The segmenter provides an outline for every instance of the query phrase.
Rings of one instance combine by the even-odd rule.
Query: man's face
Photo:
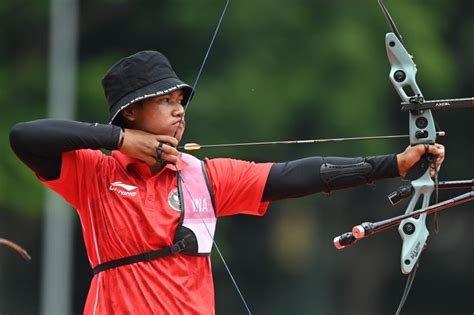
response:
[[[174,136],[179,141],[181,140],[185,127],[184,115],[185,111],[182,103],[184,94],[181,89],[168,94],[147,99],[141,102],[141,104],[136,104],[133,110],[134,120],[131,122],[132,128],[142,130],[154,134]]]

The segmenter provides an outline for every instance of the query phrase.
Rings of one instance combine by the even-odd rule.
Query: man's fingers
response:
[[[169,162],[173,164],[176,164],[178,160],[179,152],[177,149],[170,145],[163,142],[159,142],[154,154],[155,162],[157,161],[160,162],[165,161]]]
[[[444,146],[439,144],[430,145],[426,144],[421,144],[416,146],[417,152],[421,155],[428,154],[426,153],[431,154],[435,156],[437,156],[437,160],[441,159],[442,160],[444,159],[444,155],[445,151],[444,150]]]
[[[164,142],[168,144],[173,147],[177,147],[178,145],[178,140],[175,138],[170,136],[162,135],[157,135],[156,138],[158,142]]]
[[[437,150],[435,165],[436,165],[437,169],[439,169],[439,168],[443,162],[445,157],[445,151],[444,146],[439,144],[435,144],[434,146],[436,146]]]
[[[438,151],[437,147],[435,145],[423,144],[417,144],[419,145],[415,145],[414,147],[418,153],[418,154],[422,155],[426,154],[430,154],[437,155]]]
[[[440,169],[445,157],[445,150],[443,145],[440,144],[430,145],[429,152],[432,154],[436,156],[436,160],[430,166],[431,169],[430,174],[433,178]]]
[[[169,156],[177,156],[179,155],[179,151],[175,148],[163,142],[159,142],[156,149],[155,156],[158,159],[164,159],[163,157],[165,154]]]
[[[169,162],[173,164],[176,164],[178,161],[178,157],[175,155],[163,154],[162,156],[162,160],[168,161]]]
[[[430,145],[429,149],[428,147],[428,152],[431,154],[435,155],[439,155],[439,151],[438,147],[434,145]]]
[[[163,152],[170,155],[178,156],[179,154],[178,150],[174,147],[170,145],[166,145],[166,143],[163,147]]]

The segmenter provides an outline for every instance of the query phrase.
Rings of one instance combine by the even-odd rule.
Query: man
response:
[[[213,159],[200,161],[189,155],[178,152],[176,148],[185,130],[184,107],[192,96],[192,88],[178,78],[165,56],[156,51],[143,51],[118,61],[107,73],[102,82],[109,105],[111,122],[107,125],[48,119],[17,124],[11,131],[10,138],[12,148],[21,160],[34,171],[41,182],[64,197],[77,211],[81,220],[86,248],[94,275],[84,310],[86,314],[214,314],[214,293],[209,255],[217,217],[238,214],[264,215],[270,201],[360,185],[384,178],[403,176],[427,151],[438,157],[431,170],[439,168],[444,158],[444,146],[438,145],[409,147],[401,154],[360,158],[314,157],[283,163],[257,163],[228,159]],[[101,153],[102,148],[113,150],[111,157]]]

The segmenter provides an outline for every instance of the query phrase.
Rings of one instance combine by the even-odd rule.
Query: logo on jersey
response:
[[[174,189],[169,193],[168,198],[168,203],[170,207],[179,212],[181,211],[180,199],[179,197],[178,190],[176,189]]]
[[[119,181],[110,184],[109,189],[109,190],[114,191],[118,194],[122,196],[132,197],[136,196],[137,192],[135,191],[137,188],[136,186],[128,185],[123,183]]]
[[[208,208],[207,201],[205,198],[193,198],[192,200],[193,212],[208,212]]]

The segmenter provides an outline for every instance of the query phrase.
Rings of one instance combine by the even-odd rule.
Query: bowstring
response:
[[[197,211],[205,227],[205,228],[209,235],[211,239],[213,244],[217,251],[228,273],[231,280],[239,295],[242,302],[243,303],[248,314],[251,315],[251,311],[233,275],[217,244],[200,212],[201,211]],[[192,202],[194,209],[198,209],[193,198],[191,193],[188,188],[183,179],[182,176],[179,175],[184,188],[191,198],[190,198]]]
[[[195,80],[192,87],[192,90],[184,106],[184,112],[180,119],[173,136],[175,138],[178,131],[182,121],[189,107],[191,100],[195,93],[203,71],[217,35],[220,28],[225,15],[226,15],[230,1],[231,0],[227,0],[225,5],[222,11],[218,22],[208,47],[202,63],[201,64]],[[248,314],[251,315],[250,309],[231,271],[214,238],[200,212],[198,211],[199,216],[208,234],[211,239],[213,244],[216,249],[221,260],[235,288],[238,293],[241,300]],[[190,191],[182,177],[176,165],[175,167],[178,177],[186,191],[189,195],[193,205],[196,210],[197,208],[194,199]]]
[[[439,201],[439,181],[438,174],[439,172],[435,164],[435,176],[434,180],[435,186],[435,203],[436,205]],[[435,212],[434,219],[434,228],[435,234],[437,234],[439,233],[439,229],[438,212]]]
[[[435,176],[434,180],[435,184],[435,203],[438,203],[439,201],[439,180],[438,176],[439,172],[437,167],[436,166],[436,159],[435,161],[435,166],[434,168],[435,172]],[[439,232],[439,227],[438,212],[435,212],[434,219],[434,230],[435,234],[438,234]],[[433,118],[434,124],[435,122],[435,127],[437,130],[441,130],[440,126],[437,121]]]
[[[404,305],[409,294],[416,275],[416,272],[419,266],[419,261],[418,259],[414,268],[410,274],[408,276],[403,293],[398,307],[396,311],[395,315],[400,315],[400,313]]]
[[[215,29],[209,45],[204,58],[192,87],[192,90],[184,106],[184,113],[181,117],[173,136],[176,137],[180,125],[189,107],[191,100],[194,95],[196,90],[203,70],[209,56],[211,50],[213,46],[215,39],[216,38],[224,17],[227,12],[228,7],[231,0],[227,0],[223,10],[221,14],[217,25]]]

